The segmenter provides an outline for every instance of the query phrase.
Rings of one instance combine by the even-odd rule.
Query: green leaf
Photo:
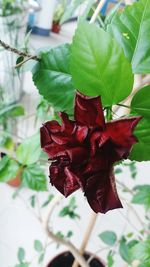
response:
[[[104,106],[108,106],[119,102],[126,98],[130,93],[132,89],[133,83],[133,77],[131,67],[129,63],[125,57],[123,52],[121,48],[115,40],[107,33],[94,24],[90,24],[82,21],[83,22],[79,22],[77,30],[76,30],[71,49],[71,64],[70,62],[72,76],[75,86],[84,94],[91,96],[102,95],[102,101]]]
[[[112,267],[114,263],[114,257],[113,259],[114,253],[111,251],[110,251],[107,256],[107,261],[108,267]]]
[[[137,137],[139,142],[147,144],[150,144],[150,120],[143,118],[141,118],[143,119],[139,122],[134,131],[134,135]]]
[[[140,143],[136,143],[133,147],[133,148],[129,157],[130,160],[135,160],[140,162],[143,161],[149,161],[150,159],[150,144],[142,143],[144,142],[138,142]]]
[[[135,187],[134,188],[134,195],[132,199],[132,203],[145,205],[146,209],[150,209],[150,185],[146,184],[148,185],[139,185]]]
[[[66,44],[55,48],[53,48],[47,52],[45,52],[41,53],[41,57],[40,62],[37,63],[35,68],[33,70],[33,80],[38,89],[40,94],[56,109],[54,110],[68,110],[72,109],[75,90],[74,86],[72,82],[69,67],[69,65],[70,45]]]
[[[123,236],[121,240],[120,239],[119,252],[124,261],[129,262],[127,263],[131,263],[131,253],[128,246],[128,245],[126,240]]]
[[[30,203],[33,209],[35,207],[36,201],[36,196],[34,195],[33,194],[30,198]]]
[[[150,85],[146,86],[138,91],[134,96],[131,103],[131,108],[135,111],[136,111],[137,114],[141,115],[146,118],[149,119],[150,119],[150,86],[148,86]]]
[[[104,243],[110,246],[113,246],[115,243],[117,239],[117,237],[115,233],[116,232],[110,231],[105,231],[100,234],[99,235],[99,236]]]
[[[54,195],[52,194],[50,194],[47,199],[42,205],[42,208],[46,207],[51,201],[54,197]]]
[[[40,253],[42,254],[39,256],[38,262],[39,264],[43,262],[45,254],[44,253]]]
[[[132,5],[125,8],[124,12],[119,13],[114,18],[111,24],[108,29],[113,35],[123,48],[126,56],[130,61],[132,65],[133,71],[135,73],[142,73],[140,74],[150,73],[150,48],[149,43],[150,21],[150,0],[141,0]]]
[[[44,173],[44,170],[39,166],[35,164],[28,166],[24,169],[21,179],[22,179],[22,185],[29,188],[33,190],[40,191],[46,191],[47,189],[47,182],[46,177]]]
[[[43,246],[40,240],[35,240],[34,243],[34,249],[38,252],[44,251],[43,250]]]
[[[20,165],[19,167],[19,165],[15,160],[11,159],[7,156],[3,157],[0,161],[0,182],[7,182],[14,179],[18,173]]]
[[[29,267],[30,265],[30,263],[26,262],[27,263],[21,263],[14,266],[16,267]]]
[[[16,151],[16,155],[19,162],[24,165],[27,165],[35,163],[39,158],[41,153],[40,140],[39,134],[36,134],[31,137],[24,140],[23,143],[18,146]]]
[[[16,105],[11,105],[7,107],[5,107],[1,109],[0,110],[0,118],[4,116],[5,117],[9,117],[7,118],[20,116],[24,115],[24,108],[22,106],[18,105],[14,104]]]
[[[20,247],[18,250],[17,256],[20,263],[22,263],[24,261],[25,257],[25,252],[24,248]]]
[[[137,244],[132,248],[131,252],[132,260],[136,260],[134,259],[142,261],[144,263],[148,262],[146,263],[150,264],[150,240],[145,240],[147,241],[142,241]]]

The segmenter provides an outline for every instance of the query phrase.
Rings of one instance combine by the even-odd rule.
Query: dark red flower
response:
[[[78,93],[77,92],[75,102],[75,120],[73,121],[69,119],[67,114],[63,113],[59,113],[63,124],[60,125],[57,121],[49,121],[45,123],[41,129],[41,146],[48,155],[52,162],[50,166],[50,178],[51,184],[55,186],[66,197],[76,190],[80,188],[83,190],[92,209],[96,212],[106,213],[109,210],[122,207],[122,206],[117,194],[113,170],[114,163],[127,158],[133,145],[137,140],[133,133],[135,127],[141,118],[142,117],[135,117],[125,118],[105,123],[100,97],[91,98]]]

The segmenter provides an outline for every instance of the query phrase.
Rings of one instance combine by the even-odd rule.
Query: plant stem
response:
[[[52,213],[56,205],[59,204],[62,198],[62,196],[60,195],[58,196],[57,196],[51,201],[49,205],[49,209],[47,213],[46,219],[43,221],[43,225],[46,232],[49,237],[57,243],[63,245],[67,247],[74,257],[82,267],[89,267],[89,266],[82,255],[80,253],[78,250],[71,242],[59,237],[52,232],[49,228],[49,221]]]
[[[90,222],[86,230],[85,235],[82,242],[80,249],[80,253],[83,254],[84,252],[90,237],[94,226],[97,218],[97,214],[92,211],[91,218],[90,217]],[[73,267],[78,267],[78,262],[79,261],[75,260],[72,266]]]
[[[26,57],[31,59],[32,58],[34,60],[39,61],[39,58],[35,55],[33,55],[33,56],[29,54],[19,50],[13,47],[12,47],[1,40],[0,41],[0,45],[5,49],[16,54],[20,56]]]
[[[101,0],[97,6],[97,8],[96,8],[94,13],[91,18],[90,23],[94,23],[95,22],[97,17],[99,14],[99,13],[103,7],[106,1],[107,0]]]

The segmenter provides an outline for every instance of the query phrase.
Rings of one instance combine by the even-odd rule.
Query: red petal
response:
[[[69,156],[70,160],[73,164],[77,164],[77,163],[81,165],[82,165],[83,162],[89,157],[89,153],[88,149],[84,148],[85,147],[81,147],[77,146],[79,147],[69,148],[71,149],[66,149],[66,154]]]
[[[59,166],[55,163],[52,163],[50,167],[50,180],[51,184],[55,186],[57,189],[59,191],[65,196],[67,197],[68,196],[75,191],[80,187],[77,181],[75,176],[69,169],[69,167],[65,167],[63,168]]]
[[[68,115],[66,113],[62,112],[60,112],[59,115],[61,117],[62,123],[61,130],[69,135],[73,133],[75,127],[75,123],[73,121],[69,120]]]
[[[118,197],[118,196],[115,183],[114,176],[111,170],[110,171],[106,170],[107,171],[103,171],[99,172],[99,174],[91,176],[87,181],[86,185],[84,189],[85,193],[85,197],[86,196],[90,206],[96,213],[100,212],[102,213],[106,213],[107,211],[122,207],[122,205]]]
[[[127,119],[121,119],[107,123],[106,126],[106,131],[103,132],[104,136],[106,137],[106,136],[110,138],[115,144],[124,147],[129,147],[133,145],[133,144],[137,142],[137,139],[133,134],[134,129],[137,124],[141,119],[143,117],[131,117]]]
[[[85,96],[78,92],[77,92],[75,100],[75,120],[80,124],[88,126],[93,126],[98,125],[104,128],[105,123],[104,120],[104,116],[101,101],[100,97],[89,97]]]
[[[54,121],[49,121],[44,124],[44,125],[47,129],[49,132],[50,133],[56,133],[61,131],[61,127],[57,121],[53,120]]]
[[[75,143],[75,141],[73,137],[71,136],[67,136],[60,132],[60,133],[51,134],[51,137],[53,141],[59,145],[63,145],[68,144]]]
[[[41,148],[43,148],[48,144],[52,142],[52,140],[46,127],[44,126],[40,128],[40,134],[41,144]]]
[[[78,126],[76,129],[76,136],[77,140],[81,143],[86,139],[88,132],[88,127],[84,126]]]

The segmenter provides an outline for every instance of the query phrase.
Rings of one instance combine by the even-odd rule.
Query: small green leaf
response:
[[[24,165],[29,165],[34,163],[39,159],[41,151],[40,143],[40,139],[39,134],[36,134],[31,137],[24,140],[23,143],[18,146],[16,151],[16,155],[19,162]]]
[[[146,86],[138,91],[134,96],[131,103],[131,107],[137,114],[141,115],[146,118],[150,119],[150,86],[148,86],[150,85]]]
[[[6,117],[10,118],[11,117],[15,117],[24,115],[24,108],[22,106],[18,105],[11,105],[7,107],[5,107],[2,109],[0,109],[0,118],[2,117]]]
[[[24,261],[25,257],[25,252],[24,248],[20,247],[18,250],[18,254],[17,254],[19,262],[22,263]]]
[[[127,61],[121,48],[115,40],[107,33],[96,25],[81,21],[78,25],[73,41],[71,48],[70,67],[71,72],[74,84],[75,84],[76,88],[84,94],[90,96],[94,96],[101,95],[103,104],[105,106],[110,106],[119,102],[126,98],[130,93],[132,89],[133,83],[133,76],[130,63]]]
[[[34,195],[30,197],[30,202],[32,207],[34,208],[36,203],[36,196]]]
[[[145,240],[147,241],[142,241],[137,244],[132,248],[131,252],[132,260],[136,260],[134,259],[142,261],[144,263],[148,262],[146,263],[150,264],[150,240]]]
[[[113,259],[114,253],[111,251],[110,251],[107,256],[107,261],[108,267],[112,267],[114,263],[114,257]]]
[[[70,45],[66,44],[55,48],[50,49],[50,50],[45,52],[41,52],[40,57],[40,62],[37,63],[33,70],[33,80],[39,91],[39,92],[55,109],[60,111],[72,109],[74,97],[75,90],[70,73],[69,64],[70,49]]]
[[[43,252],[39,257],[38,262],[39,264],[43,262],[45,254]]]
[[[113,246],[115,243],[117,239],[117,237],[115,233],[116,232],[110,231],[105,231],[100,234],[99,235],[99,236],[104,243],[110,246]]]
[[[139,185],[135,187],[134,188],[134,195],[132,199],[132,203],[136,204],[140,204],[145,205],[146,210],[147,209],[150,209],[150,185],[146,184],[148,185]]]
[[[0,161],[0,182],[7,182],[15,178],[18,173],[20,167],[18,163],[15,160],[11,159],[7,156],[3,157]]]
[[[43,250],[43,246],[40,240],[35,240],[34,243],[34,248],[37,252],[41,252]]]
[[[73,232],[72,231],[68,231],[67,235],[66,236],[67,238],[71,238],[73,236]]]
[[[50,194],[47,199],[42,205],[42,208],[47,206],[51,201],[54,197],[54,195],[52,194]]]
[[[128,245],[126,240],[123,236],[121,240],[120,239],[119,252],[120,254],[124,261],[125,261],[130,264],[131,262],[131,253],[128,246]]]
[[[26,167],[23,172],[21,179],[22,179],[22,185],[29,188],[33,190],[40,191],[46,191],[47,189],[47,184],[46,175],[44,174],[44,170],[39,166],[35,164],[34,164]]]

